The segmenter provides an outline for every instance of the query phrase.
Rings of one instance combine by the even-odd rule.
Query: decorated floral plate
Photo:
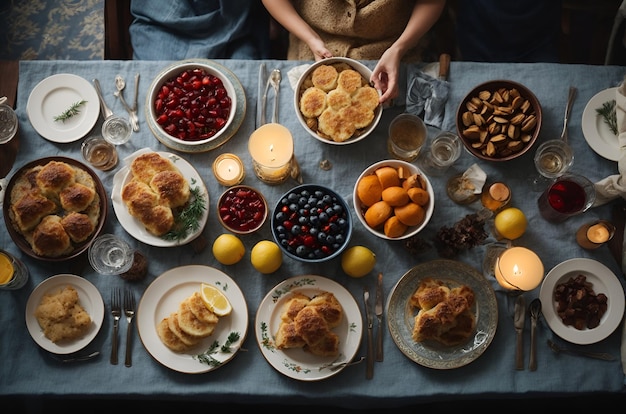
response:
[[[207,372],[217,369],[232,359],[240,349],[246,338],[248,325],[248,314],[246,301],[241,290],[234,280],[218,269],[201,265],[190,265],[170,269],[159,276],[147,287],[140,301],[137,313],[137,327],[141,341],[150,355],[163,365],[178,372],[194,374]],[[157,333],[157,326],[163,319],[178,310],[180,303],[196,291],[200,291],[202,283],[212,285],[221,290],[228,299],[232,307],[231,314],[220,317],[213,333],[185,352],[178,353],[171,350],[162,342]]]
[[[189,182],[190,188],[198,191],[199,195],[203,196],[205,200],[205,208],[197,229],[188,233],[184,238],[177,240],[171,240],[151,234],[140,221],[131,215],[122,199],[122,190],[127,183],[132,179],[132,174],[129,167],[133,160],[140,154],[150,151],[149,149],[143,149],[134,153],[125,159],[126,165],[119,170],[114,176],[113,185],[111,196],[113,207],[119,222],[126,231],[136,239],[151,246],[162,247],[169,247],[187,244],[199,236],[205,227],[208,218],[209,208],[209,194],[201,177],[195,168],[185,160],[177,155],[166,152],[158,152],[161,156],[171,160]]]
[[[498,309],[494,290],[482,274],[470,266],[461,262],[442,259],[420,264],[412,268],[403,275],[393,288],[388,298],[386,309],[389,330],[394,341],[404,355],[416,363],[430,368],[441,369],[453,369],[469,364],[483,354],[492,341],[496,331],[498,320]],[[469,286],[475,294],[475,307],[476,327],[469,339],[460,345],[448,346],[438,344],[433,341],[425,342],[415,342],[412,337],[415,316],[417,312],[410,304],[409,300],[424,278],[431,278],[440,280],[447,284]]]
[[[28,330],[32,338],[39,346],[48,351],[57,354],[69,354],[85,348],[96,336],[101,328],[104,317],[104,303],[99,291],[92,283],[82,277],[69,274],[60,274],[48,278],[35,287],[28,300],[26,306],[25,317]],[[35,316],[35,312],[44,295],[56,293],[70,284],[78,293],[79,303],[90,316],[92,323],[86,334],[81,338],[75,340],[63,341],[55,343],[46,337]]]
[[[263,355],[273,368],[288,377],[303,381],[317,381],[334,375],[340,372],[345,366],[335,365],[352,361],[360,345],[363,329],[363,324],[360,310],[353,296],[342,286],[336,282],[321,276],[305,275],[290,278],[280,283],[271,290],[262,301],[256,314],[255,329],[258,344]],[[300,348],[284,349],[278,349],[275,344],[275,336],[281,321],[282,307],[296,292],[311,297],[323,292],[332,292],[342,306],[344,314],[340,325],[332,330],[340,337],[338,356],[327,357],[317,356]]]

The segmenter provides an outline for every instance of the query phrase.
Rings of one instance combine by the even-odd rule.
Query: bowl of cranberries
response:
[[[210,61],[192,61],[178,62],[166,68],[157,75],[151,85],[147,95],[146,109],[148,125],[157,138],[167,146],[192,152],[196,148],[205,148],[209,142],[219,141],[228,130],[234,119],[237,105],[235,88],[230,80],[217,64],[213,65]]]
[[[352,222],[349,208],[345,200],[338,194],[329,188],[321,185],[305,184],[293,188],[280,197],[272,212],[271,220],[271,228],[274,239],[287,256],[300,261],[313,263],[326,261],[337,257],[344,251],[348,244],[352,233]]]
[[[223,192],[218,201],[217,209],[218,211],[218,218],[223,227],[234,233],[241,234],[247,234],[252,233],[260,229],[266,221],[268,214],[268,208],[267,203],[263,195],[259,191],[252,187],[244,185],[236,185]]]

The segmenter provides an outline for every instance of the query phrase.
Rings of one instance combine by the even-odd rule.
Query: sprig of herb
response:
[[[616,108],[616,100],[611,100],[604,103],[601,108],[596,109],[597,113],[602,116],[605,122],[616,136],[619,133],[617,125]]]
[[[80,111],[79,107],[87,102],[88,101],[82,100],[72,104],[71,106],[60,115],[54,117],[54,121],[60,121],[64,122],[80,112]]]
[[[228,337],[226,342],[220,347],[219,343],[216,339],[211,345],[204,353],[193,356],[200,362],[208,365],[214,367],[221,365],[222,362],[216,359],[213,355],[219,351],[223,353],[232,353],[231,345],[240,339],[240,334],[237,332],[231,332]]]
[[[190,196],[190,201],[175,218],[175,222],[173,228],[163,236],[164,239],[169,240],[182,240],[191,232],[197,231],[200,226],[200,220],[203,214],[206,209],[206,205],[204,196],[201,192],[200,187],[190,187],[191,198]],[[192,180],[192,185],[195,184],[195,180]]]

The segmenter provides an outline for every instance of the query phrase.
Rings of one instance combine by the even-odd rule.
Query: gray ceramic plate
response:
[[[494,290],[482,274],[470,266],[461,262],[449,260],[434,260],[413,267],[403,275],[391,291],[388,299],[386,311],[390,333],[394,341],[399,348],[408,358],[421,365],[437,369],[449,369],[461,367],[477,359],[489,346],[495,334],[498,320],[498,309]],[[446,346],[433,342],[415,342],[412,338],[412,333],[416,311],[409,303],[409,299],[415,291],[422,280],[428,277],[441,280],[452,286],[464,284],[470,287],[475,293],[476,302],[474,311],[477,320],[477,324],[474,334],[464,343],[457,346]]]

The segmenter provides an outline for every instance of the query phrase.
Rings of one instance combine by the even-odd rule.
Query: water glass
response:
[[[395,158],[409,162],[411,162],[417,158],[422,147],[427,137],[427,129],[422,119],[415,115],[404,113],[395,117],[390,124],[388,134],[388,152]]]
[[[118,154],[115,146],[100,136],[92,136],[84,140],[81,146],[81,151],[84,158],[93,167],[103,171],[106,171],[110,170],[116,166],[118,162]]]
[[[25,285],[29,278],[29,272],[25,264],[8,252],[0,249],[0,290],[15,290],[19,289]]]
[[[17,115],[16,114],[12,107],[6,104],[0,104],[0,144],[4,144],[8,142],[14,138],[17,133],[19,124]]]
[[[447,169],[457,161],[461,154],[462,146],[460,138],[452,132],[444,131],[434,138],[428,150],[424,152],[423,156],[418,159],[418,164],[425,173],[435,176],[443,174]]]
[[[124,273],[129,270],[133,263],[134,255],[134,251],[129,244],[120,238],[112,234],[104,234],[97,237],[90,246],[88,252],[89,261],[94,270],[103,275],[118,275]]]
[[[554,139],[545,142],[540,145],[537,150],[534,157],[534,163],[537,171],[540,175],[536,176],[533,180],[532,186],[534,191],[542,191],[550,181],[562,175],[568,171],[572,165],[574,160],[574,155],[571,147],[564,141],[560,139]]]
[[[121,145],[129,141],[132,133],[132,128],[130,123],[127,119],[115,116],[111,116],[104,121],[101,132],[105,140],[115,145]]]
[[[562,222],[575,215],[583,213],[591,207],[595,201],[596,195],[594,184],[588,179],[580,175],[572,174],[564,174],[553,182],[541,195],[538,200],[538,208],[543,218],[552,222]]]

